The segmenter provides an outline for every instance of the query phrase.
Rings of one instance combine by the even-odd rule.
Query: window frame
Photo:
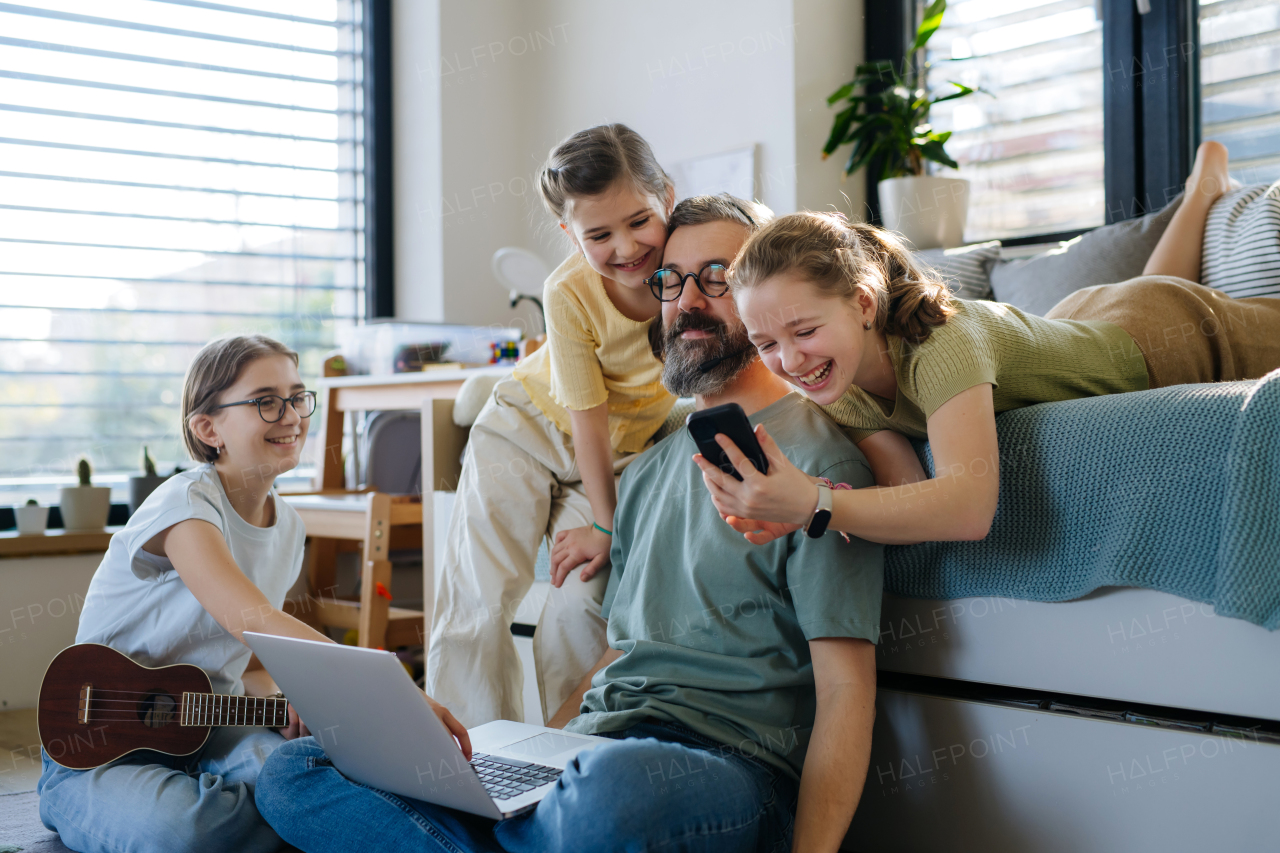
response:
[[[395,317],[394,258],[394,206],[392,88],[392,19],[391,0],[362,0],[364,29],[363,59],[365,223],[365,245],[366,284],[365,319]]]
[[[1098,0],[1103,24],[1104,199],[1106,225],[1134,218],[1161,208],[1181,190],[1190,170],[1200,138],[1200,106],[1198,0],[1166,0],[1150,3],[1150,11],[1140,14],[1136,0]],[[865,62],[889,60],[901,66],[923,8],[919,0],[867,1],[865,12]],[[1006,247],[1069,240],[1092,229],[1000,239]],[[875,177],[877,164],[871,163],[865,174],[868,220],[879,225],[881,213]]]

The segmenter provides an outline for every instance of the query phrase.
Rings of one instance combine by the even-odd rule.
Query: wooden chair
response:
[[[402,645],[424,645],[429,634],[425,613],[432,611],[431,560],[434,535],[429,526],[424,529],[424,516],[429,522],[434,514],[430,500],[424,505],[419,496],[394,496],[371,490],[353,491],[342,489],[341,447],[343,411],[339,408],[336,390],[330,389],[320,414],[317,439],[323,455],[318,492],[282,494],[300,515],[311,544],[307,598],[294,615],[323,633],[325,626],[357,630],[359,646],[394,649]],[[451,424],[452,399],[433,399],[423,404],[423,483],[434,483],[442,477],[441,488],[455,489],[460,469],[459,458],[468,433]],[[391,566],[389,551],[414,548],[424,552],[424,608],[420,610],[391,607]],[[338,552],[360,551],[360,588],[358,597],[337,596],[335,583]],[[325,377],[342,375],[341,357],[332,357],[324,362]]]
[[[434,563],[433,497],[424,502],[420,496],[394,496],[374,491],[356,492],[340,489],[340,466],[328,465],[318,492],[282,495],[301,515],[311,546],[307,603],[294,615],[321,631],[327,626],[357,630],[359,646],[394,649],[402,645],[426,645],[430,632],[429,617],[434,605]],[[422,483],[433,486],[428,492],[456,490],[461,469],[460,457],[470,431],[452,423],[452,398],[432,398],[422,403]],[[419,610],[391,607],[391,550],[416,549],[423,551],[423,608]],[[335,595],[337,553],[360,550],[361,582],[358,598]],[[324,411],[319,444],[328,455],[341,449],[329,446],[328,436],[341,436],[341,412],[337,410],[335,397],[331,394]],[[326,375],[336,375],[331,363],[326,361]]]
[[[308,599],[296,616],[321,631],[325,626],[357,630],[359,646],[394,649],[402,645],[421,645],[426,630],[423,611],[391,607],[391,564],[388,551],[394,548],[422,547],[422,504],[410,497],[393,496],[377,492],[351,493],[327,493],[283,495],[302,518],[312,547],[312,558],[308,567]],[[336,553],[351,549],[352,544],[360,553],[361,581],[358,599],[335,595]]]

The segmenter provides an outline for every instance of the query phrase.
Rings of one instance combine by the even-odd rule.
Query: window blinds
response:
[[[78,455],[87,454],[99,472],[136,470],[143,444],[166,467],[184,459],[178,428],[182,374],[197,349],[215,335],[253,330],[279,338],[301,352],[304,382],[318,375],[323,352],[333,346],[336,329],[363,315],[362,38],[359,0],[112,0],[41,0],[39,6],[0,2],[0,392],[0,492],[71,471]]]
[[[1004,239],[1090,228],[1104,223],[1102,24],[1094,0],[964,0],[948,4],[942,25],[928,44],[929,88],[935,95],[954,90],[948,80],[986,89],[992,96],[980,93],[935,106],[931,119],[936,129],[954,133],[945,148],[961,167],[958,173],[942,168],[937,174],[956,174],[971,181],[966,241]]]
[[[1200,0],[1202,138],[1222,141],[1229,148],[1233,176],[1245,184],[1270,183],[1280,179],[1280,5],[1272,0]]]

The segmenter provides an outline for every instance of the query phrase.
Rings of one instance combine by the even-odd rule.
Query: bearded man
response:
[[[644,452],[622,475],[610,557],[613,564],[602,608],[609,648],[548,725],[618,740],[578,754],[533,812],[497,822],[357,785],[325,764],[323,750],[310,737],[290,742],[273,754],[259,782],[258,806],[282,837],[302,849],[377,849],[523,851],[710,850],[837,851],[857,806],[869,766],[875,687],[874,643],[878,637],[883,565],[882,545],[797,531],[757,547],[720,519],[692,457],[698,449],[683,429]],[[822,411],[759,363],[726,289],[724,273],[751,233],[771,215],[761,206],[725,195],[687,198],[672,213],[662,269],[650,282],[662,305],[662,325],[651,340],[664,362],[663,382],[676,396],[693,396],[699,409],[737,402],[755,425],[762,425],[800,468],[858,488],[875,485],[865,458]],[[296,803],[323,803],[323,808],[298,809]]]

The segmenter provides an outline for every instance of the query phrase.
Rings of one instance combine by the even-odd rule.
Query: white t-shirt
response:
[[[238,567],[278,609],[302,568],[305,528],[297,512],[273,492],[277,519],[271,528],[250,526],[232,507],[212,464],[204,464],[169,478],[145,500],[123,530],[114,535],[104,558],[92,579],[80,618],[76,643],[102,643],[127,655],[142,665],[154,667],[178,663],[195,664],[208,673],[215,693],[243,694],[242,678],[252,652],[222,628],[190,592],[168,559],[145,552],[141,546],[165,529],[187,519],[201,519],[219,528]],[[232,614],[253,630],[252,614]]]

